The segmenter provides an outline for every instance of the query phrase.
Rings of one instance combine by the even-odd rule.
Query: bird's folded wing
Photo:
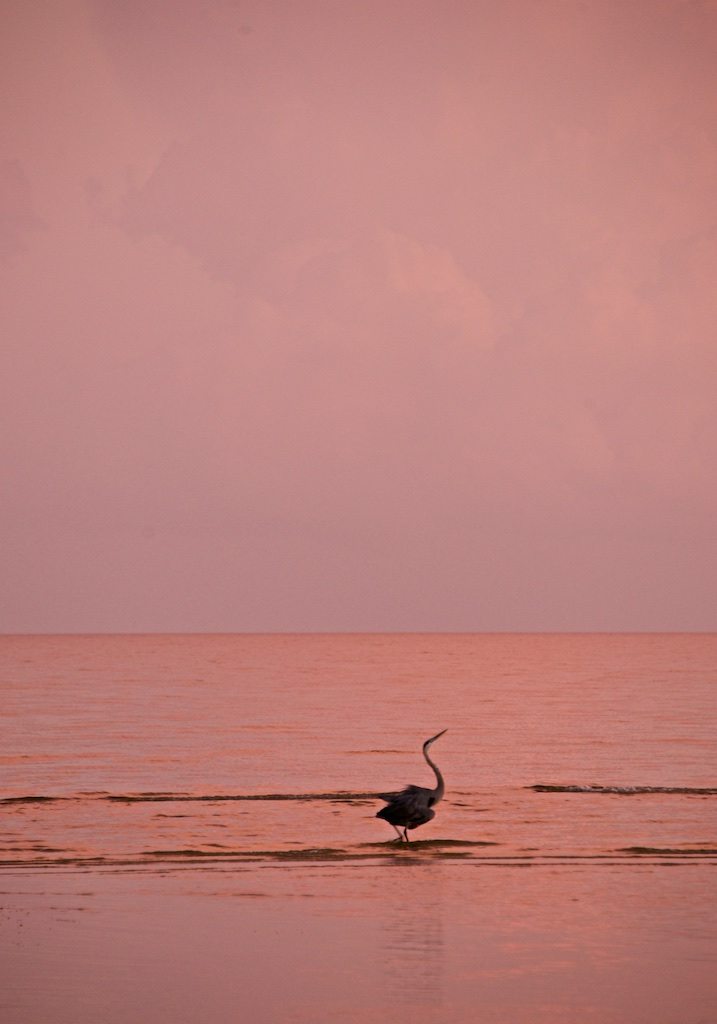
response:
[[[414,785],[408,785],[402,791],[377,794],[379,798],[389,803],[403,805],[413,802],[422,802],[424,807],[429,797],[433,795],[433,791],[426,788]]]

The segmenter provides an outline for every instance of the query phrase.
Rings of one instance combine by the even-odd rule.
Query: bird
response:
[[[434,806],[443,798],[445,790],[444,778],[436,765],[430,758],[428,752],[432,744],[447,731],[445,729],[424,742],[422,750],[425,760],[435,773],[437,785],[434,789],[411,785],[397,793],[378,794],[387,805],[377,812],[376,817],[385,820],[394,827],[398,837],[394,842],[409,842],[407,831],[412,830],[435,818]]]

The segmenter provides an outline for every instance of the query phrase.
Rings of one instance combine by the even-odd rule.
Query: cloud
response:
[[[706,623],[715,504],[714,307],[713,87],[714,15],[707,7],[678,4],[453,4],[437,17],[435,4],[78,3],[61,15],[14,12],[10,161],[4,175],[11,255],[4,312],[6,497],[3,518],[14,540],[6,576],[23,596],[11,622],[129,628],[653,628]],[[36,550],[56,591],[77,588],[66,617],[30,566]],[[76,564],[87,536],[94,566]]]

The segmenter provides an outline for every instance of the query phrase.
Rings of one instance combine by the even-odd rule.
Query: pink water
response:
[[[638,1024],[706,1024],[717,1019],[714,973],[717,767],[715,726],[716,635],[467,635],[339,636],[2,637],[0,896],[0,1017],[9,1024],[208,1020],[295,1021],[471,1021],[568,1024],[591,1020]],[[446,775],[447,793],[435,820],[414,833],[410,848],[391,843],[394,832],[374,815],[382,803],[371,795],[414,783],[433,785],[419,752],[423,739],[445,728],[432,753]]]

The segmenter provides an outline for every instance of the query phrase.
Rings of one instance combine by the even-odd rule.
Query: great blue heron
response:
[[[411,785],[398,793],[381,794],[381,798],[387,802],[386,806],[376,813],[376,817],[383,819],[393,826],[399,838],[395,841],[408,842],[407,830],[412,830],[434,818],[435,814],[433,807],[443,798],[445,790],[444,780],[438,768],[428,755],[431,745],[448,730],[443,730],[423,743],[423,756],[435,773],[437,784],[434,789]],[[399,826],[403,828],[402,833]]]

